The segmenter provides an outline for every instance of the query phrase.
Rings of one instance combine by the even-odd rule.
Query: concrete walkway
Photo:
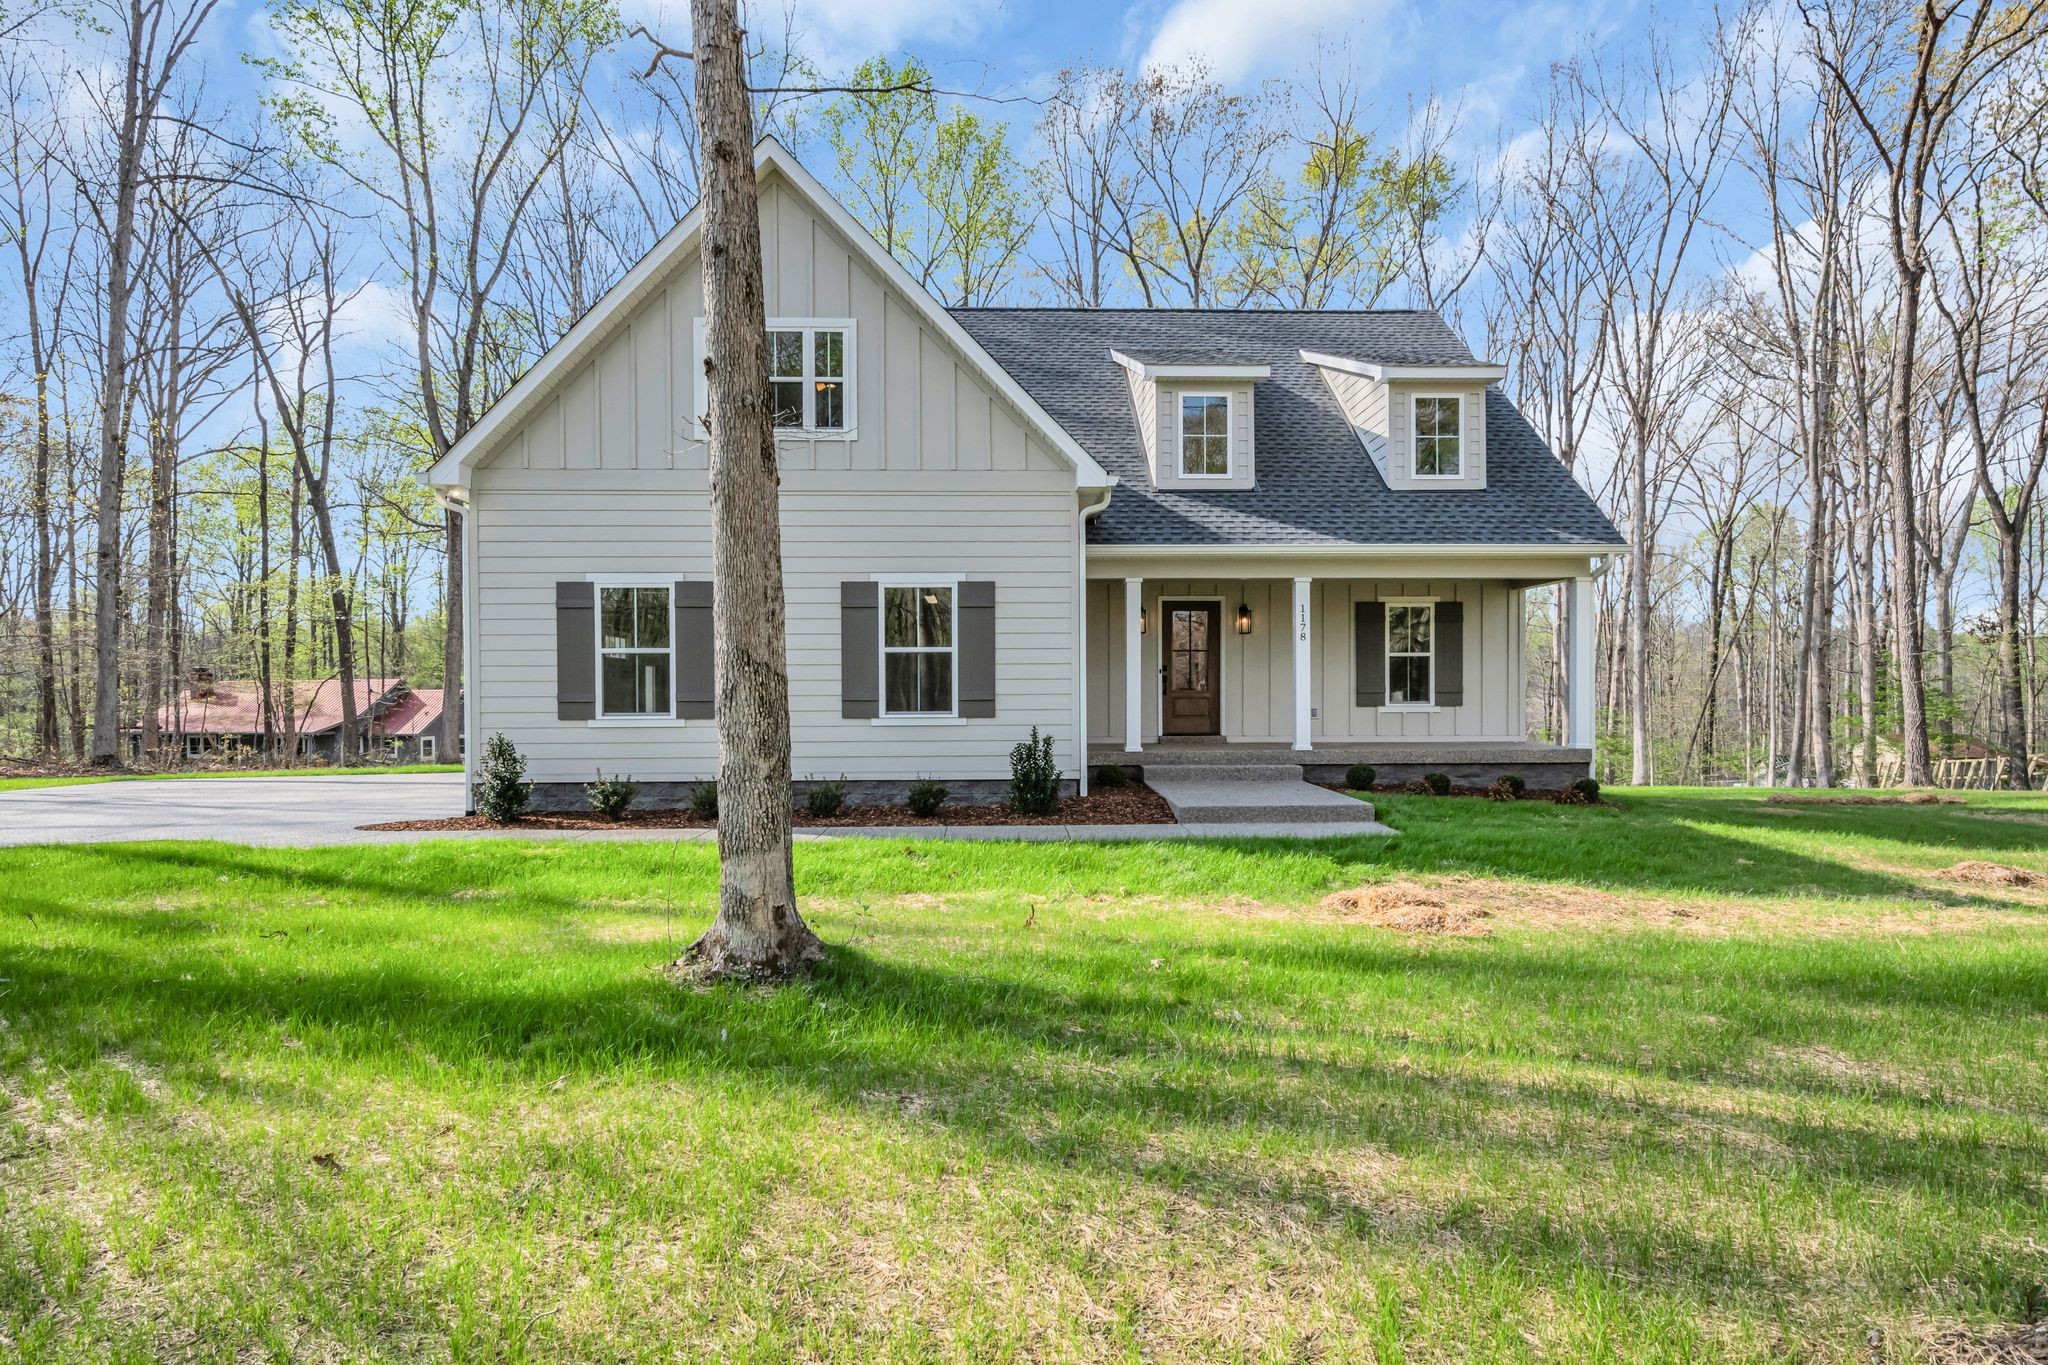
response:
[[[434,838],[492,838],[708,841],[716,831],[699,829],[407,831],[374,833],[356,827],[368,823],[445,818],[462,813],[462,779],[458,773],[144,780],[0,792],[0,846],[168,839],[214,839],[258,846],[287,847],[402,843]],[[1051,842],[1074,841],[1153,841],[1195,838],[1319,838],[1395,832],[1376,823],[1318,823],[1286,819],[1192,825],[1063,825],[874,827],[796,830],[798,841],[860,838]]]
[[[1167,802],[1176,819],[1186,825],[1206,828],[1227,825],[1283,823],[1295,825],[1329,825],[1341,828],[1379,827],[1373,805],[1304,780],[1303,769],[1296,764],[1224,764],[1197,765],[1146,764],[1145,783]]]

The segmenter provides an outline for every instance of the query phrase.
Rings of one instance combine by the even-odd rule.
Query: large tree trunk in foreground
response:
[[[777,466],[768,395],[761,241],[743,41],[733,0],[692,0],[697,84],[697,122],[704,155],[702,251],[707,343],[708,433],[714,539],[714,621],[720,749],[719,808],[720,897],[716,920],[686,956],[704,974],[758,979],[783,976],[823,957],[823,947],[798,913],[793,887],[790,742]]]

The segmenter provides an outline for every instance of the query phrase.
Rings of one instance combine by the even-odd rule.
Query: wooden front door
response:
[[[1162,733],[1168,735],[1220,735],[1219,677],[1220,608],[1216,604],[1167,600],[1160,603],[1160,615],[1165,627],[1163,680]]]

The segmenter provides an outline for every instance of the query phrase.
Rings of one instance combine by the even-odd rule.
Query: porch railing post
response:
[[[1124,585],[1125,735],[1125,751],[1132,753],[1142,752],[1143,661],[1141,626],[1142,598],[1142,578],[1125,578]]]
[[[1307,752],[1311,747],[1312,734],[1311,715],[1311,579],[1298,577],[1293,580],[1293,637],[1294,727],[1292,749]]]

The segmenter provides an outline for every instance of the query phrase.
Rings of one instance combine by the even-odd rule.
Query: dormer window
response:
[[[1230,424],[1231,399],[1228,394],[1183,392],[1180,397],[1181,418],[1179,472],[1183,478],[1229,477],[1232,471]]]
[[[1419,478],[1461,478],[1465,470],[1462,433],[1463,396],[1452,394],[1417,394],[1414,399],[1414,475]]]

